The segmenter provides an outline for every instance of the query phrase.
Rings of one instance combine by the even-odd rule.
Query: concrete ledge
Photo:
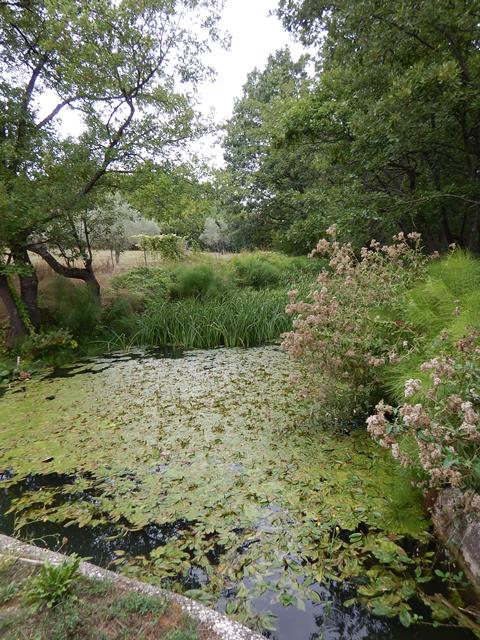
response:
[[[144,593],[151,596],[160,596],[180,606],[184,612],[199,623],[203,628],[212,631],[212,639],[217,638],[224,640],[264,640],[263,636],[254,633],[247,628],[222,614],[186,597],[159,588],[152,585],[128,578],[121,575],[86,562],[81,562],[79,570],[84,576],[94,579],[106,579],[120,585],[128,590]],[[32,559],[43,561],[47,560],[53,564],[61,564],[68,556],[21,542],[13,538],[0,534],[0,553],[7,553]]]

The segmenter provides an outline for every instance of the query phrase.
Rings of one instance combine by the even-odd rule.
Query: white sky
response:
[[[217,122],[225,120],[231,115],[235,98],[242,96],[242,87],[246,81],[248,73],[256,67],[262,69],[266,64],[269,55],[283,47],[289,46],[295,59],[299,57],[304,51],[283,28],[279,20],[274,16],[269,16],[269,12],[277,8],[278,0],[227,0],[220,27],[231,34],[231,47],[229,51],[219,50],[208,61],[217,71],[216,81],[202,87],[199,93],[200,101],[206,114],[213,107]],[[222,150],[219,144],[212,138],[204,140],[197,148],[201,149],[204,155],[210,156],[216,165],[222,164]]]
[[[274,16],[269,16],[269,12],[276,9],[278,0],[227,0],[221,22],[221,29],[231,34],[231,46],[229,50],[218,48],[205,61],[217,70],[216,81],[201,85],[198,96],[202,111],[207,114],[213,109],[216,122],[222,122],[231,115],[235,98],[242,96],[242,87],[247,78],[247,74],[256,67],[263,69],[269,56],[282,47],[289,46],[295,59],[304,51],[283,28],[279,20]],[[192,152],[207,157],[217,166],[222,166],[223,154],[219,141],[212,135],[192,144]],[[65,109],[60,116],[61,130],[65,135],[77,135],[83,129],[77,113]],[[41,117],[47,114],[55,103],[55,98],[45,95],[41,99]]]
[[[292,49],[293,58],[299,57],[303,50],[282,27],[280,21],[274,16],[269,16],[269,12],[277,8],[278,0],[227,0],[221,22],[222,29],[230,33],[232,38],[230,51],[221,50],[212,57],[212,64],[217,70],[217,78],[214,83],[204,87],[201,92],[203,105],[215,107],[218,118],[223,119],[230,115],[235,97],[240,97],[243,85],[246,81],[248,73],[255,67],[263,68],[270,54],[287,45]]]

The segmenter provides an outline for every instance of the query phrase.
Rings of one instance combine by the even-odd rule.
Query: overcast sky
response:
[[[222,28],[230,33],[232,38],[231,50],[218,52],[213,58],[212,62],[218,73],[217,79],[213,84],[204,87],[201,93],[203,105],[215,107],[219,118],[223,119],[230,115],[235,97],[239,97],[248,73],[255,67],[264,67],[270,54],[287,45],[291,48],[294,57],[301,55],[302,49],[283,28],[279,20],[274,16],[269,16],[269,12],[277,8],[278,0],[227,0],[221,23]]]
[[[277,50],[288,45],[295,59],[302,54],[302,47],[285,31],[277,18],[268,14],[277,7],[278,0],[227,0],[221,23],[222,28],[231,34],[231,47],[229,51],[217,51],[210,62],[217,70],[216,82],[201,87],[200,99],[205,112],[214,107],[217,121],[222,121],[231,115],[235,98],[241,97],[242,87],[246,81],[248,73],[256,67],[263,68],[267,62],[268,56]],[[222,158],[221,148],[216,146],[213,138],[203,141],[202,151],[207,155],[211,155],[216,164],[221,164]]]

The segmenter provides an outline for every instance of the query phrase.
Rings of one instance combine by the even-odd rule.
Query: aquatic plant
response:
[[[133,337],[134,344],[141,346],[173,346],[187,348],[210,348],[219,346],[238,347],[248,347],[264,344],[278,340],[279,336],[290,327],[290,320],[285,312],[286,294],[275,290],[263,292],[237,290],[218,297],[204,299],[189,299],[174,301],[151,300],[147,305],[144,312],[137,320],[137,330]]]
[[[7,394],[0,404],[0,422],[8,426],[0,432],[0,464],[15,473],[1,485],[12,489],[11,509],[18,534],[34,537],[55,529],[70,539],[92,539],[92,552],[113,560],[123,572],[156,582],[214,605],[228,591],[229,613],[252,625],[269,625],[269,610],[257,610],[256,602],[267,590],[274,603],[302,608],[306,601],[321,603],[314,585],[350,580],[362,588],[361,601],[381,615],[400,615],[406,623],[416,620],[415,599],[424,593],[424,586],[434,573],[428,523],[422,514],[420,492],[411,486],[409,471],[393,467],[389,454],[376,445],[362,429],[346,437],[313,426],[308,407],[296,402],[296,391],[288,382],[293,365],[277,346],[251,350],[219,349],[209,352],[187,353],[183,358],[121,357],[110,365],[105,361],[78,367],[61,378],[38,381],[22,394]],[[383,543],[387,538],[399,548],[395,553]]]

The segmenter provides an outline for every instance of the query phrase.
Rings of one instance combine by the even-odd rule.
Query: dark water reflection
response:
[[[258,614],[271,615],[276,629],[263,634],[273,640],[471,640],[474,636],[466,630],[443,627],[434,628],[426,625],[406,629],[397,622],[372,616],[364,607],[356,605],[347,607],[342,604],[355,595],[355,588],[332,582],[328,587],[316,583],[312,588],[318,595],[321,602],[306,601],[304,611],[293,606],[285,606],[274,602],[275,591],[268,592],[252,600],[252,606]],[[128,523],[124,522],[94,527],[80,527],[74,524],[66,528],[51,522],[37,522],[22,529],[21,536],[24,540],[33,541],[36,545],[69,554],[74,552],[100,566],[116,569],[112,563],[119,558],[122,551],[126,558],[136,556],[148,556],[155,549],[164,545],[193,523],[178,521],[162,527],[153,523],[138,531],[128,530]],[[13,479],[9,471],[0,474],[0,531],[8,535],[14,535],[14,514],[7,514],[12,502],[27,492],[73,484],[75,477],[53,474],[42,476],[28,477],[23,481],[1,489],[1,482],[8,483]],[[183,581],[185,589],[200,589],[208,583],[208,576],[200,567],[193,567]],[[224,612],[229,600],[235,599],[236,589],[234,585],[217,603],[217,609]],[[88,494],[81,496],[74,494],[75,499],[92,499]],[[217,562],[221,556],[221,549],[218,550]]]

